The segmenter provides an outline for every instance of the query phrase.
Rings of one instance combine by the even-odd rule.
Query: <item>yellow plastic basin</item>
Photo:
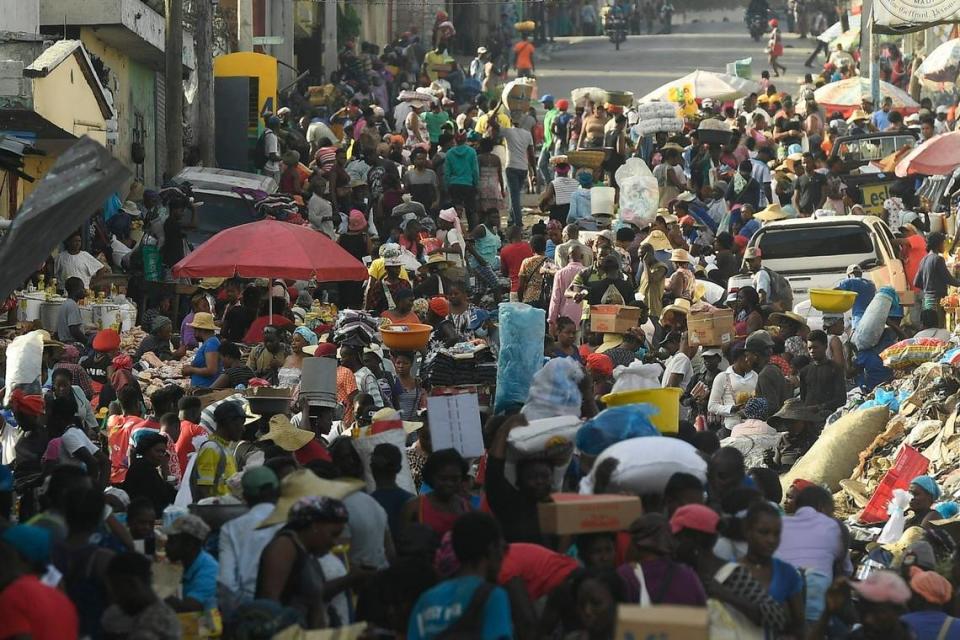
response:
[[[679,404],[682,390],[678,388],[669,388],[634,390],[607,394],[601,398],[607,407],[619,406],[640,403],[648,403],[659,409],[658,413],[650,418],[652,423],[663,435],[676,435],[679,430]]]
[[[812,306],[820,311],[828,313],[843,313],[852,308],[856,297],[856,293],[847,291],[832,289],[820,289],[814,288],[809,290],[809,297]]]

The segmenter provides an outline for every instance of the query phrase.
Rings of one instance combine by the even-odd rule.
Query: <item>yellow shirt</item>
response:
[[[485,113],[477,118],[474,129],[482,135],[487,131],[489,124],[490,113]],[[496,113],[496,119],[501,129],[509,128],[512,126],[510,118],[504,111],[502,108]]]
[[[197,455],[195,466],[196,486],[214,487],[211,495],[220,496],[228,494],[227,480],[238,472],[230,443],[215,433],[201,447]]]
[[[379,257],[373,260],[368,268],[368,273],[370,277],[376,280],[382,279],[386,274],[386,268],[384,264],[384,259]],[[409,276],[405,268],[401,266],[399,277],[403,280],[410,282]]]

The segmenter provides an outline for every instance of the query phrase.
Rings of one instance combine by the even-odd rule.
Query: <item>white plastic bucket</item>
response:
[[[41,304],[40,313],[40,321],[43,328],[52,334],[56,332],[57,324],[59,319],[60,309],[64,299],[59,300],[45,301]]]
[[[136,318],[136,307],[129,303],[127,303],[120,306],[121,325],[121,332],[129,332],[135,326]]]
[[[45,294],[39,293],[24,293],[18,297],[17,318],[18,322],[32,322],[40,319],[41,305],[46,299]]]
[[[92,306],[88,305],[81,305],[79,308],[82,322],[84,327],[90,326],[94,325],[93,310]]]
[[[592,215],[605,215],[612,216],[614,212],[614,206],[616,191],[613,187],[601,186],[596,186],[591,189],[591,211]]]

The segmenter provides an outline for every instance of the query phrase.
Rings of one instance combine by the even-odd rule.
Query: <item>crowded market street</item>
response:
[[[96,0],[0,0],[0,163],[0,640],[559,640],[960,639],[960,129],[960,22],[960,0],[944,0],[918,17],[909,0],[712,4],[663,0]]]

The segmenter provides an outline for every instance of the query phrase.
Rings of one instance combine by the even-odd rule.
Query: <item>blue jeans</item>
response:
[[[537,172],[543,188],[553,180],[553,172],[550,164],[550,160],[552,156],[551,150],[552,145],[544,144],[538,158]]]
[[[506,177],[511,199],[511,225],[522,226],[521,199],[521,191],[528,174],[527,170],[512,168],[506,168]]]

